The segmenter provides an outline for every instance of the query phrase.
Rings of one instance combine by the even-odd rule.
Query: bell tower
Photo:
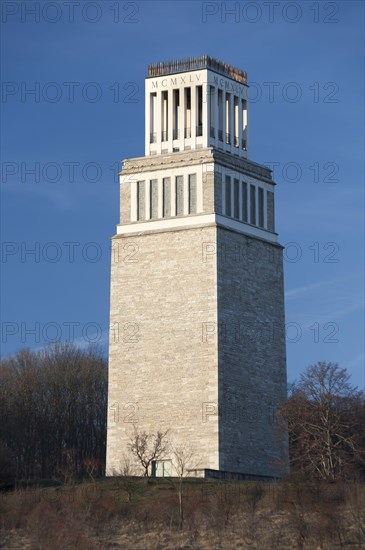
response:
[[[277,433],[274,411],[286,397],[286,364],[282,246],[278,242],[274,218],[274,184],[270,169],[249,160],[247,76],[245,72],[207,56],[149,65],[145,89],[145,156],[125,160],[120,175],[120,221],[112,243],[107,453],[106,471],[109,476],[117,471],[135,426],[139,429],[154,432],[169,429],[170,438],[177,445],[186,444],[194,453],[194,476],[263,478],[282,477],[288,470],[288,441]],[[156,472],[173,472],[173,460],[167,454],[163,469],[156,465]]]
[[[181,61],[149,65],[146,82],[145,107],[146,119],[145,142],[145,156],[212,147],[220,149],[247,159],[247,76],[245,72],[222,63],[208,56],[202,57]]]

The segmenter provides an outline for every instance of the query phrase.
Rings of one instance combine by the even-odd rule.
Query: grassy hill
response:
[[[80,550],[125,548],[129,550],[188,549],[318,549],[365,548],[365,485],[361,483],[343,484],[323,484],[291,481],[278,483],[240,482],[229,482],[205,480],[183,480],[184,515],[182,529],[179,509],[178,480],[135,478],[110,478],[93,482],[25,488],[0,493],[0,548],[13,549],[25,548],[54,550],[74,548]]]

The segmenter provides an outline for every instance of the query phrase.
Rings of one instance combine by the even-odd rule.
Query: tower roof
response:
[[[205,69],[209,69],[235,80],[238,82],[246,84],[247,80],[247,74],[246,72],[207,55],[195,57],[158,63],[148,65],[148,77],[153,77],[184,72]]]

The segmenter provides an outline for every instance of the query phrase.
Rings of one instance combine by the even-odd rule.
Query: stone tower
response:
[[[149,65],[145,90],[145,156],[125,160],[120,175],[120,222],[112,242],[109,373],[109,394],[106,472],[111,475],[118,470],[134,428],[153,432],[169,429],[169,438],[177,445],[184,444],[194,451],[195,462],[193,474],[201,476],[279,477],[287,472],[287,438],[277,436],[275,412],[279,403],[286,398],[286,369],[282,246],[278,242],[274,219],[274,183],[269,169],[249,160],[247,73],[207,56],[185,60]],[[155,466],[157,475],[169,475],[174,472],[172,457],[167,454]]]

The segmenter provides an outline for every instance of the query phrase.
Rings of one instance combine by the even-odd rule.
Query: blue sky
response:
[[[144,155],[144,80],[148,63],[197,55],[208,54],[247,71],[251,84],[250,125],[250,159],[263,163],[275,163],[277,231],[284,246],[288,371],[291,381],[309,364],[319,360],[336,361],[350,370],[354,384],[364,386],[364,317],[363,313],[364,263],[364,55],[364,6],[362,2],[108,2],[78,2],[72,7],[62,2],[27,2],[2,2],[2,203],[1,207],[2,267],[2,355],[8,355],[23,347],[39,348],[59,336],[82,345],[95,339],[106,348],[109,308],[110,239],[118,222],[119,192],[115,171],[121,159]],[[29,13],[36,3],[40,12]],[[235,14],[223,12],[235,7]]]

